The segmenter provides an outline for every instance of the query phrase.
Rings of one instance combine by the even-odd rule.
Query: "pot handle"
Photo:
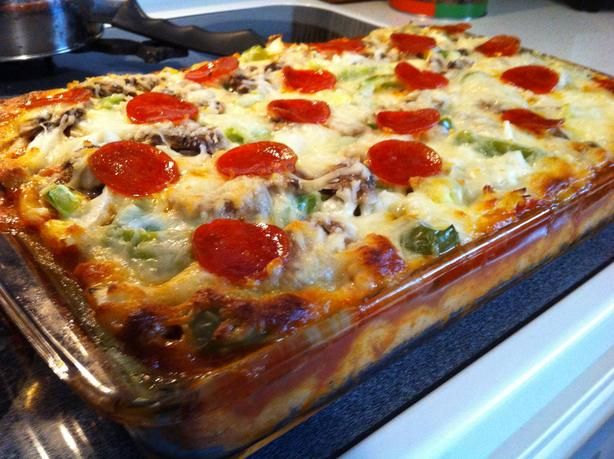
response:
[[[100,2],[96,1],[92,16],[93,21],[109,23],[116,27],[160,41],[205,53],[220,55],[227,55],[243,51],[251,46],[263,44],[262,40],[256,33],[249,29],[227,32],[214,32],[193,26],[179,26],[165,20],[148,17],[135,0],[125,0],[118,4]],[[97,6],[104,6],[98,9]]]

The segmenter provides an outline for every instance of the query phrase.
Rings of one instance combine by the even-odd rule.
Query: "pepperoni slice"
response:
[[[392,44],[401,52],[414,55],[423,53],[435,47],[437,42],[431,37],[420,35],[401,33],[393,33],[390,37]]]
[[[95,177],[114,191],[123,195],[136,197],[149,195],[162,190],[169,184],[179,179],[179,171],[175,162],[165,153],[147,144],[131,141],[119,141],[105,144],[89,157],[88,163]]]
[[[385,111],[377,113],[376,118],[376,123],[380,129],[390,130],[396,133],[403,134],[413,134],[427,130],[434,126],[439,122],[440,116],[438,110],[428,108],[412,111]]]
[[[266,277],[269,264],[276,260],[282,262],[287,258],[290,248],[290,240],[287,234],[281,229],[273,225],[247,223],[240,220],[226,219],[218,219],[198,227],[195,231],[192,238],[194,256],[198,262],[205,270],[234,282],[238,282],[250,278],[257,279]]]
[[[557,84],[559,80],[558,74],[554,71],[546,67],[537,65],[528,65],[510,68],[501,75],[501,80],[505,82],[533,92],[537,94],[543,94],[551,92]]]
[[[66,91],[50,95],[35,95],[27,100],[24,105],[25,108],[33,108],[55,104],[76,104],[89,101],[92,95],[89,89],[81,88],[74,88]]]
[[[212,62],[208,62],[201,66],[193,70],[186,72],[184,76],[186,79],[197,82],[201,84],[206,84],[210,85],[218,83],[220,79],[232,73],[239,67],[239,63],[238,59],[232,56],[227,56],[218,59]]]
[[[287,146],[281,143],[269,141],[262,141],[243,145],[234,148],[225,153],[217,160],[216,165],[218,171],[223,175],[230,178],[244,175],[269,176],[274,173],[294,172],[297,159],[296,154]]]
[[[396,140],[392,139],[380,142],[372,146],[368,152],[368,165],[371,171],[379,178],[385,182],[395,185],[408,185],[410,177],[424,177],[439,174],[442,167],[441,157],[432,149],[421,142]]]
[[[459,23],[455,24],[433,25],[430,26],[431,29],[438,30],[451,35],[459,34],[464,32],[472,27],[470,23]]]
[[[365,47],[365,45],[360,38],[338,38],[326,42],[316,43],[311,43],[310,46],[322,54],[333,55],[341,54],[344,52],[351,52],[360,53]]]
[[[523,109],[510,109],[512,110],[507,110],[502,113],[502,119],[507,121],[521,128],[532,132],[536,134],[542,134],[547,131],[559,127],[563,124],[564,120],[560,119],[549,119],[542,116],[529,110]]]
[[[334,88],[336,81],[336,77],[331,73],[325,70],[299,70],[287,66],[283,68],[283,73],[286,87],[293,90],[304,93],[314,93],[322,90]]]
[[[475,48],[475,50],[488,57],[511,56],[517,54],[520,48],[520,41],[517,37],[508,35],[497,35]]]
[[[154,92],[148,92],[139,95],[131,99],[126,106],[127,115],[131,122],[137,124],[142,124],[169,121],[177,123],[190,119],[195,119],[198,115],[198,108],[194,104],[183,101],[173,95]]]
[[[614,93],[614,78],[602,77],[594,77],[593,80],[601,87],[613,93]]]
[[[430,71],[421,71],[408,63],[404,62],[400,62],[395,68],[395,73],[400,82],[407,88],[411,90],[434,89],[444,87],[449,83],[446,77],[438,73]]]
[[[325,124],[331,113],[329,105],[325,102],[321,101],[315,101],[303,99],[291,99],[281,100],[272,100],[267,107],[269,117],[275,120],[280,120],[299,123],[306,123]]]

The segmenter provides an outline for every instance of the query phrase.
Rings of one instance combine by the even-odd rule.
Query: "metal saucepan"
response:
[[[104,23],[163,42],[207,53],[222,55],[231,54],[245,49],[261,42],[260,37],[250,30],[243,30],[232,32],[212,32],[196,27],[181,27],[164,20],[149,18],[134,0],[0,0],[0,62],[42,57],[67,52],[84,46],[102,34]]]

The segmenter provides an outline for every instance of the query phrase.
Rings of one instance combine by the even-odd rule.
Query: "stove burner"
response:
[[[188,53],[187,49],[149,40],[141,42],[129,39],[111,38],[99,38],[86,47],[72,52],[73,55],[83,53],[97,52],[112,55],[121,55],[125,56],[132,55],[139,57],[147,64],[155,64],[169,59],[186,57]],[[59,72],[65,73],[61,60],[68,56],[60,55],[20,61],[9,62],[0,64],[0,82],[11,82],[17,80],[35,80],[49,77]],[[71,79],[82,79],[89,75],[74,72]]]
[[[85,47],[69,53],[29,60],[0,63],[0,97],[16,95],[35,90],[42,90],[65,86],[68,82],[77,80],[81,81],[90,76],[114,71],[118,73],[129,73],[150,72],[162,68],[159,63],[173,59],[185,59],[189,54],[187,49],[151,40],[139,41],[129,38],[120,38],[112,37],[96,39]]]

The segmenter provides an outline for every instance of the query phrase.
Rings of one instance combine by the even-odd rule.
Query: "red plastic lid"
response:
[[[487,0],[457,0],[453,1],[449,0],[389,0],[390,6],[402,11],[414,14],[423,15],[440,18],[453,18],[457,19],[477,17],[485,15],[487,10]]]
[[[436,4],[434,0],[429,1],[411,0],[389,0],[389,4],[394,8],[403,11],[415,14],[418,14],[430,16],[435,16]]]

